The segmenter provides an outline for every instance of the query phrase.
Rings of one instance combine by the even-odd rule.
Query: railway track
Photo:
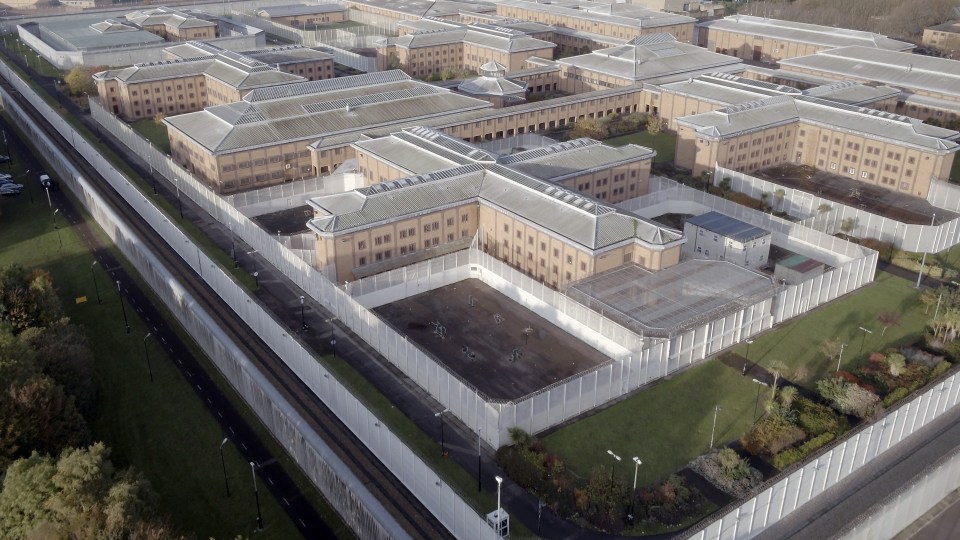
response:
[[[140,216],[66,140],[7,81],[0,79],[0,84],[7,92],[60,149],[68,159],[136,233],[152,252],[205,310],[224,332],[320,436],[368,489],[377,496],[380,502],[412,538],[452,538],[449,532],[413,495],[353,434],[313,393],[245,323]]]

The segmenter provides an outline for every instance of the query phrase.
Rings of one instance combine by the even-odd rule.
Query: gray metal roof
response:
[[[287,17],[338,12],[346,11],[346,7],[334,3],[332,4],[297,4],[269,7],[261,9],[256,12],[257,16],[274,17]]]
[[[904,90],[923,91],[939,94],[954,101],[960,101],[960,62],[952,60],[908,53],[882,50],[858,46],[822,51],[810,56],[781,60],[781,71],[787,71],[786,76],[791,76],[790,69],[800,69],[818,71],[848,78],[874,81]]]
[[[739,220],[716,211],[712,211],[687,219],[686,223],[705,229],[727,238],[743,243],[760,238],[771,235],[771,232],[762,228]]]
[[[690,44],[679,42],[670,34],[663,33],[640,36],[621,46],[597,50],[588,54],[558,59],[557,63],[578,68],[582,70],[602,73],[629,80],[642,81],[678,75],[689,76],[721,70],[725,67],[742,67],[742,60],[733,56],[718,54]]]
[[[960,136],[958,132],[924,124],[916,119],[866,108],[845,105],[809,96],[796,96],[782,95],[726,107],[722,109],[676,119],[679,124],[690,127],[706,138],[720,139],[757,131],[770,127],[799,121],[857,134],[876,140],[892,140],[899,144],[937,153],[948,153],[957,151],[960,147],[955,140]]]
[[[584,174],[596,170],[605,169],[624,164],[653,159],[656,154],[655,150],[632,144],[616,147],[605,145],[593,139],[581,138],[513,154],[500,158],[499,163],[539,179],[552,182],[559,182],[567,178]]]
[[[458,92],[474,95],[499,96],[513,96],[517,95],[524,96],[528,87],[528,83],[515,81],[508,78],[502,77],[481,76],[463,81],[457,87]]]
[[[683,242],[682,233],[636,215],[609,206],[583,195],[522,174],[499,165],[473,163],[454,168],[373,185],[349,193],[318,197],[308,201],[320,215],[307,224],[312,230],[324,234],[343,232],[437,210],[444,207],[476,201],[490,205],[567,239],[588,250],[598,251],[631,241],[640,241],[654,248]]]
[[[78,51],[161,43],[165,41],[162,37],[143,30],[104,33],[95,29],[91,25],[104,21],[102,17],[85,17],[80,16],[67,20],[44,20],[42,24],[34,23],[27,23],[20,26],[26,30],[38,35],[46,43],[51,45],[57,50]]]
[[[420,17],[433,16],[440,17],[458,14],[462,11],[471,11],[484,13],[496,11],[493,3],[478,1],[438,0],[347,0],[344,4],[348,7],[353,4],[373,6],[377,8]]]
[[[637,329],[643,336],[670,337],[755,304],[773,296],[778,288],[771,278],[729,262],[693,259],[653,273],[633,265],[627,265],[583,279],[567,288],[566,294],[581,303],[616,320],[628,328]]]
[[[416,123],[429,118],[461,111],[490,108],[491,103],[450,92],[432,85],[384,72],[258,89],[251,92],[241,102],[209,107],[201,111],[166,118],[165,122],[213,153],[222,153],[295,141],[311,141],[341,134],[354,133],[354,141],[362,130]]]
[[[460,42],[474,44],[504,52],[517,52],[535,50],[554,49],[555,43],[534,38],[521,31],[480,25],[458,25],[449,29],[421,30],[398,37],[385,38],[378,43],[379,46],[394,46],[406,49],[413,49]]]
[[[911,43],[895,40],[879,34],[855,30],[743,15],[732,15],[725,18],[698,23],[698,26],[709,29],[741,33],[753,36],[769,37],[778,40],[798,42],[833,48],[857,45],[880,49],[897,51],[910,50],[916,46]]]
[[[623,26],[634,27],[639,31],[646,28],[695,23],[696,19],[687,16],[654,10],[635,5],[594,3],[578,2],[567,6],[523,0],[497,0],[496,4],[518,7],[592,22],[616,24]]]

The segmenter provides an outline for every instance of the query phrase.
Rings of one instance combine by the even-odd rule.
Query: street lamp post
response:
[[[757,417],[757,413],[759,400],[760,397],[761,387],[765,387],[769,385],[768,384],[758,380],[754,378],[752,381],[757,384],[757,396],[755,402],[755,410],[753,416],[756,422]]]
[[[263,522],[260,505],[256,477],[255,466],[255,462],[250,462],[251,472],[256,503],[257,513],[257,522],[258,530],[263,530]]]
[[[448,454],[445,449],[444,434],[444,427],[443,414],[450,410],[446,408],[438,413],[435,413],[435,417],[438,417],[440,420],[440,431],[441,436],[440,440],[441,444],[441,456],[444,457]]]
[[[152,336],[152,332],[148,332],[143,339],[144,353],[151,383],[155,381],[152,373],[152,369],[149,356],[147,344],[147,339]]]
[[[124,306],[123,300],[122,293],[119,280],[117,280],[116,283],[118,291],[118,295],[120,300],[126,331],[126,333],[130,334],[130,327],[125,309],[125,304]]]
[[[542,498],[538,500],[538,509],[537,532],[537,536],[540,537],[541,535],[541,524],[542,510],[546,505]]]
[[[332,339],[331,338],[330,343],[332,349],[332,353],[335,360],[337,358],[336,347],[336,339]]]
[[[840,351],[838,357],[837,371],[838,373],[840,369],[843,352],[845,348],[848,345],[845,343],[841,343],[840,347]]]
[[[865,343],[865,341],[867,334],[872,334],[873,332],[861,326],[859,330],[863,331],[863,337],[861,343],[860,351],[858,354],[858,356],[862,355],[863,350]]]
[[[927,252],[926,254],[926,250],[923,254],[916,284],[916,288],[920,288]],[[936,215],[934,212],[932,215],[930,226],[934,226],[935,222]],[[936,249],[936,246],[933,248]]]
[[[631,493],[631,518],[635,520],[636,519],[632,517],[636,515],[635,508],[636,492],[638,473],[639,466],[642,465],[642,461],[636,456],[631,459],[635,464],[635,473],[633,481],[633,489]]]
[[[611,467],[610,484],[611,482],[611,492],[613,488],[614,471],[616,462],[621,461],[621,457],[616,454],[611,450],[607,449],[607,453],[615,459],[616,461]]]
[[[52,207],[52,202],[50,194],[49,186],[44,186],[48,200],[48,205],[51,209]]]
[[[225,437],[222,441],[219,447],[219,451],[221,459],[222,468],[224,479],[226,494],[227,497],[230,497],[230,491],[228,481],[227,472],[225,466],[224,452],[223,450],[224,446],[228,441],[229,439]]]
[[[301,320],[301,330],[307,330],[307,326],[305,322],[304,305],[305,296],[301,295],[299,298],[300,302]]]
[[[714,440],[715,430],[718,413],[721,409],[718,404],[715,407],[715,412],[712,426],[710,444],[710,449],[712,449],[714,445]]]
[[[176,189],[177,198],[180,217],[182,221],[183,216],[182,201],[180,196],[179,181],[179,177],[175,177]]]
[[[751,339],[746,339],[745,341],[747,345],[745,358],[746,360],[743,366],[742,375],[745,376],[745,373],[750,360],[749,354],[750,346],[754,341]]]
[[[252,262],[253,270],[254,270],[252,274],[255,279],[255,283],[258,289],[259,287],[259,281],[258,277],[259,273],[257,270],[257,265],[256,258],[252,257],[253,254],[257,253],[257,250],[247,251],[247,255],[251,258]]]
[[[497,507],[496,511],[497,527],[497,532],[498,538],[502,538],[501,531],[501,490],[503,478],[499,476],[494,476],[497,483]]]
[[[58,237],[59,247],[58,249],[62,249],[63,245],[62,244],[62,239],[56,219],[56,216],[60,209],[55,209],[52,215],[53,220],[53,224],[55,228]]]
[[[31,186],[32,184],[27,177],[31,171],[28,168],[22,175],[23,180],[28,192],[30,199],[31,204],[34,204],[34,199],[32,194],[32,190]]]
[[[94,268],[99,262],[95,260],[91,265],[91,273],[98,303],[98,304],[102,304],[102,299],[100,295],[98,285]]]

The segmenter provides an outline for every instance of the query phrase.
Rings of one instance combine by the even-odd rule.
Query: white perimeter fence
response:
[[[872,509],[866,514],[858,518],[858,523],[841,537],[845,540],[879,540],[892,538],[922,516],[960,486],[960,448],[950,455],[942,458],[930,466],[911,482],[899,489],[882,504]]]
[[[960,401],[960,374],[954,374],[928,389],[917,397],[890,412],[881,419],[855,432],[845,441],[833,447],[780,479],[751,499],[742,503],[702,529],[689,532],[682,537],[697,540],[720,540],[752,538],[879,456],[953,407]],[[870,524],[871,530],[882,530],[875,528],[890,523],[892,516],[880,516]],[[951,466],[952,482],[956,487],[959,464],[955,458]],[[937,486],[941,494],[949,481],[938,482]],[[893,532],[900,530],[913,519],[905,523]],[[866,538],[878,538],[869,534]]]
[[[942,251],[960,243],[960,217],[932,226],[928,224],[905,224],[884,216],[869,212],[860,208],[846,205],[800,190],[784,187],[776,183],[717,166],[713,179],[717,184],[724,178],[730,178],[732,189],[758,199],[765,193],[771,194],[783,189],[784,195],[782,202],[774,203],[776,208],[793,216],[805,218],[802,224],[830,234],[838,233],[844,220],[851,219],[854,226],[848,234],[861,238],[873,238],[892,243],[905,251],[934,253]],[[956,212],[960,211],[960,187],[935,180],[927,200],[935,206]],[[821,213],[818,209],[823,204],[831,207],[830,211]]]
[[[475,511],[412,450],[330,373],[251,296],[232,280],[120,172],[63,119],[5,64],[0,72],[49,121],[106,180],[255,332],[344,424],[386,465],[455,537],[496,539],[496,534]],[[65,183],[72,188],[103,227],[232,384],[360,538],[386,538],[406,535],[370,492],[343,468],[338,475],[324,443],[273,389],[256,376],[248,361],[220,334],[196,304],[169,277],[135,237],[122,234],[123,227],[103,206],[84,180],[58,156],[56,150],[9,98],[3,101],[59,170]],[[106,127],[128,143],[139,141],[139,154],[154,164],[154,169],[170,179],[179,178],[179,189],[244,240],[312,296],[330,308],[352,328],[358,329],[369,313],[310,266],[164,156],[117,121],[91,100],[93,114],[104,119]]]

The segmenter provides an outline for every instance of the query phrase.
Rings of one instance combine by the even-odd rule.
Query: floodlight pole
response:
[[[147,339],[152,336],[152,332],[149,332],[144,336],[143,341],[144,353],[151,383],[155,381],[152,373],[152,369],[149,356],[147,344]]]
[[[118,291],[118,295],[120,300],[126,331],[126,333],[130,334],[130,327],[125,308],[123,301],[122,293],[119,280],[117,280],[116,283]]]
[[[721,409],[718,404],[715,407],[715,412],[712,426],[710,444],[710,449],[712,449],[714,445],[714,440],[715,430],[718,413]]]
[[[753,342],[753,340],[751,339],[746,339],[745,341],[747,345],[745,358],[746,360],[743,367],[742,374],[744,376],[745,376],[745,372],[749,363],[750,359],[749,354],[750,346]]]
[[[95,273],[94,268],[98,263],[98,261],[94,260],[90,267],[96,294],[97,298],[98,304],[102,304],[102,299],[100,295]]]
[[[837,372],[839,372],[841,364],[842,357],[844,350],[847,345],[846,343],[841,343],[840,348],[840,352],[838,356],[838,359]]]
[[[923,275],[923,271],[927,254],[926,250],[923,254],[917,279],[916,288],[920,288],[921,282]],[[930,226],[934,226],[935,222],[936,215],[934,212],[932,215]],[[936,249],[936,246],[933,247]]]
[[[225,437],[222,441],[219,447],[219,451],[221,459],[222,468],[224,479],[226,492],[226,496],[230,498],[230,492],[228,480],[227,473],[225,466],[224,452],[223,449],[225,444],[227,443],[229,439]]]
[[[616,454],[611,450],[607,449],[607,453],[615,459],[616,461],[611,467],[610,484],[611,482],[611,494],[613,489],[613,482],[615,466],[616,462],[621,461],[621,457]]]
[[[255,463],[250,461],[251,472],[253,481],[253,485],[256,503],[257,513],[257,530],[263,530],[263,522],[260,505],[259,496],[257,485],[255,467]]]
[[[865,343],[865,341],[867,334],[872,334],[873,332],[861,326],[859,330],[863,331],[863,337],[861,343],[860,351],[858,355],[858,356],[862,355],[863,350]]]
[[[445,449],[444,434],[444,429],[443,414],[450,410],[446,408],[438,413],[435,413],[435,417],[438,417],[440,420],[440,431],[441,436],[440,440],[441,446],[441,457],[446,457],[447,453]]]

